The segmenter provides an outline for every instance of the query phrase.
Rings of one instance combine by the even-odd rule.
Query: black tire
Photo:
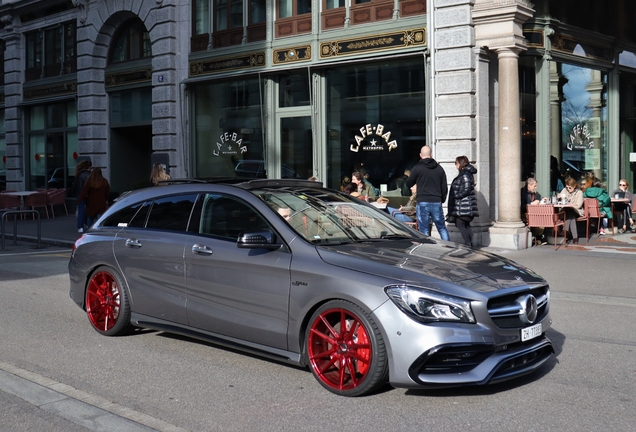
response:
[[[111,336],[117,336],[129,334],[133,328],[130,321],[131,315],[130,307],[125,287],[121,276],[112,268],[105,266],[101,266],[94,271],[91,275],[88,282],[85,295],[85,308],[90,322],[94,329],[102,335]]]
[[[338,395],[352,397],[366,395],[384,385],[388,379],[388,364],[386,348],[382,335],[370,315],[357,305],[345,300],[334,300],[326,303],[317,309],[310,319],[305,336],[305,353],[307,363],[314,376],[323,387]],[[346,330],[343,334],[340,330],[344,324]]]

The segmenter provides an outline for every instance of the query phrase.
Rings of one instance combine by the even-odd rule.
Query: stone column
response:
[[[518,50],[509,48],[496,49],[498,57],[499,79],[499,134],[498,157],[498,213],[495,227],[507,227],[512,228],[523,227],[520,216],[520,194],[519,181],[521,174],[521,138],[518,76]]]

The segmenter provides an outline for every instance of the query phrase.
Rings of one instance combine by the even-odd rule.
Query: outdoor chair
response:
[[[407,221],[399,221],[406,225],[415,229],[416,230],[418,230],[418,226],[417,219],[416,219],[411,222]],[[395,214],[400,213],[407,215],[406,214],[406,213],[398,209],[396,209],[391,212],[391,216],[395,218]]]
[[[597,198],[584,198],[584,216],[577,218],[577,222],[580,221],[586,221],[586,242],[589,242],[590,236],[589,229],[590,231],[591,220],[596,219],[597,223],[596,230],[597,236],[600,231],[600,228],[602,221],[603,216],[601,214],[599,204]],[[612,224],[612,234],[613,232],[613,222]]]
[[[558,246],[559,229],[563,231],[563,243],[566,244],[565,221],[565,211],[556,212],[556,207],[549,205],[542,205],[527,205],[527,223],[526,227],[527,241],[528,243],[528,235],[531,228],[543,228],[552,227],[555,240],[555,251]]]
[[[20,197],[9,195],[5,195],[0,193],[0,209],[7,209],[16,210],[20,209],[21,203]]]
[[[66,196],[67,194],[65,189],[56,189],[47,191],[47,203],[50,207],[53,218],[55,217],[54,212],[54,205],[63,205],[67,216],[68,216],[68,210],[66,204]]]
[[[47,204],[48,206],[48,194],[45,192],[37,192],[30,195],[24,196],[24,204],[25,208],[30,208],[33,210],[40,207],[44,207],[47,218],[49,218]],[[33,215],[33,219],[35,219],[35,215]]]

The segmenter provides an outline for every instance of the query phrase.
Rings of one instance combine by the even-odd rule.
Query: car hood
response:
[[[484,293],[510,288],[542,285],[546,283],[544,279],[529,269],[501,256],[487,252],[473,249],[449,242],[426,239],[420,240],[392,240],[319,247],[318,252],[323,260],[332,265],[396,280],[405,283],[435,287],[450,286],[461,287]]]

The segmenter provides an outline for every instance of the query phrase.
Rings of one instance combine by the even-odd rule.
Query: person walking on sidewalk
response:
[[[89,176],[83,189],[78,198],[79,203],[86,200],[86,207],[87,223],[88,227],[92,226],[95,221],[107,210],[110,193],[110,186],[107,180],[103,177],[101,168],[94,168]]]
[[[421,149],[420,154],[421,160],[412,168],[411,173],[406,182],[407,188],[417,184],[417,202],[416,211],[419,231],[426,235],[430,235],[429,224],[429,220],[432,219],[442,239],[449,241],[450,237],[447,229],[445,225],[442,203],[446,200],[448,192],[447,178],[445,172],[441,166],[431,157],[432,154],[430,146],[425,145]]]
[[[89,176],[92,166],[92,162],[89,160],[82,160],[76,165],[75,174],[75,180],[73,184],[73,196],[75,196],[77,204],[76,221],[78,232],[82,233],[84,231],[87,221],[85,210],[85,202],[79,202],[79,196],[82,191]]]
[[[473,233],[470,224],[473,219],[479,216],[477,199],[476,197],[474,176],[477,172],[476,168],[470,164],[467,156],[458,156],[455,161],[455,165],[459,173],[452,181],[448,203],[448,213],[455,223],[463,238],[464,242],[467,246],[473,247],[472,238]]]

